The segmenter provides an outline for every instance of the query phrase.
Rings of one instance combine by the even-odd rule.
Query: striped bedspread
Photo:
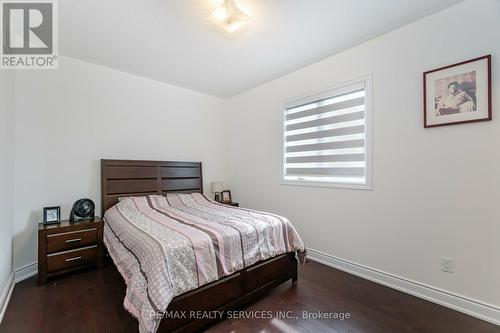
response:
[[[191,194],[170,194],[166,196],[155,195],[125,198],[105,213],[104,242],[115,264],[126,282],[127,290],[123,306],[138,319],[140,332],[155,332],[159,324],[161,315],[174,297],[231,274],[255,263],[287,252],[300,251],[304,255],[305,251],[303,243],[292,225],[286,218],[273,214],[223,205],[213,201],[198,193]]]

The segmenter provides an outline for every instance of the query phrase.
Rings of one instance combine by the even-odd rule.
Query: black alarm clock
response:
[[[89,199],[84,198],[76,201],[73,206],[70,215],[70,222],[76,222],[86,220],[93,220],[95,216],[94,213],[95,209],[95,205],[93,201]]]

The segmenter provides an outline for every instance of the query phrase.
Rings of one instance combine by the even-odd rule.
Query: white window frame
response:
[[[281,185],[303,186],[312,187],[326,187],[344,189],[372,190],[373,174],[372,165],[373,167],[373,103],[372,98],[373,94],[372,75],[370,74],[365,76],[324,89],[306,95],[283,103],[280,110],[282,117],[282,132],[281,153],[282,157],[281,164]],[[366,172],[365,183],[331,182],[323,181],[285,180],[285,147],[286,117],[285,110],[297,106],[338,95],[343,93],[342,89],[348,89],[353,85],[365,82],[365,140]]]

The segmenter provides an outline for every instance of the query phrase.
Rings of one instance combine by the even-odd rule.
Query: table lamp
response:
[[[220,192],[222,192],[224,186],[222,181],[216,181],[211,183],[211,189],[214,194],[214,200],[218,202],[220,202],[221,201]]]

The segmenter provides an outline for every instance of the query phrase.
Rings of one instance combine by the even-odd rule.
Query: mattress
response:
[[[198,193],[191,194],[170,194],[166,196],[154,195],[125,198],[105,212],[104,241],[110,255],[125,281],[127,288],[124,304],[125,308],[138,319],[140,332],[156,332],[163,314],[173,298],[184,293],[232,274],[259,261],[268,259],[284,253],[298,251],[302,260],[306,252],[302,240],[288,219],[278,215],[220,204]]]

